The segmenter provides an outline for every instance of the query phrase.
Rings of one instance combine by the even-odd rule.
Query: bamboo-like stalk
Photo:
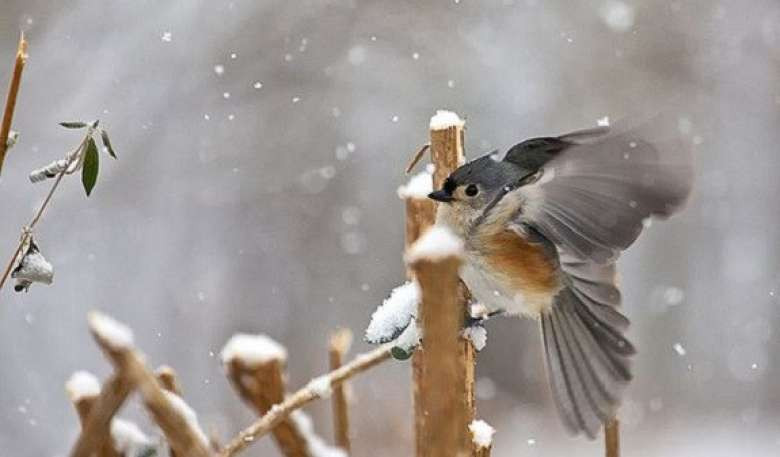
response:
[[[333,388],[332,401],[332,406],[334,437],[334,443],[348,453],[351,453],[351,445],[349,425],[349,410],[346,389],[346,383]],[[329,366],[331,371],[337,370],[342,366],[344,358],[350,347],[353,337],[352,333],[349,329],[343,328],[331,335],[329,342]]]
[[[613,418],[605,424],[605,453],[606,457],[620,457],[619,432],[619,422],[617,418]]]
[[[102,450],[110,445],[110,423],[134,387],[134,381],[126,377],[115,375],[102,385],[100,394],[89,409],[89,418],[82,421],[82,430],[70,454],[71,457],[91,457],[96,450]]]
[[[260,437],[268,433],[294,411],[320,397],[321,396],[308,385],[286,398],[283,402],[273,406],[267,413],[237,435],[230,442],[217,456],[221,457],[230,457],[236,455]],[[332,387],[337,387],[348,379],[373,367],[391,358],[392,343],[381,346],[368,353],[358,355],[353,360],[336,370],[324,375]]]
[[[114,443],[110,433],[110,422],[114,414],[112,414],[108,421],[108,427],[97,432],[92,432],[90,436],[85,436],[85,439],[93,444],[92,449],[97,449],[96,453],[97,457],[122,457],[116,450]],[[82,429],[82,435],[84,435],[88,428],[91,414],[101,408],[101,393],[94,395],[82,395],[77,398],[72,398],[73,404],[77,412]],[[109,381],[108,385],[110,389],[112,381]]]
[[[459,289],[458,271],[462,260],[455,254],[438,259],[423,258],[413,262],[412,266],[422,291],[422,299],[419,312],[423,336],[423,346],[420,352],[423,371],[417,387],[425,418],[422,429],[417,431],[424,443],[421,449],[417,449],[417,455],[423,457],[467,457],[473,452],[468,426],[472,419],[472,404],[468,399],[466,361],[459,352],[462,345],[460,335],[464,322],[464,314]]]
[[[141,356],[136,352],[132,346],[125,344],[117,344],[101,331],[95,323],[99,316],[93,313],[90,317],[90,328],[94,338],[116,369],[119,377],[127,379],[137,386],[145,406],[154,421],[162,431],[171,447],[177,455],[191,457],[208,457],[210,453],[206,440],[190,422],[165,393],[154,375],[146,367]]]
[[[272,407],[284,400],[286,389],[284,371],[285,361],[278,358],[272,358],[264,362],[250,366],[240,359],[233,359],[226,364],[227,375],[236,390],[244,401],[254,409],[259,416],[264,416],[270,411]],[[285,418],[275,426],[272,431],[273,436],[283,455],[290,457],[310,457],[307,441],[294,421]]]
[[[431,158],[435,168],[433,176],[433,189],[440,189],[447,177],[465,161],[463,149],[464,133],[463,124],[449,126],[445,128],[431,128],[430,133],[430,144]],[[415,351],[412,361],[415,436],[416,457],[426,456],[432,444],[425,432],[428,428],[427,423],[428,414],[424,406],[426,401],[423,397],[427,389],[421,387],[428,382],[426,379],[428,371],[425,366],[425,336],[423,336],[423,351]],[[464,373],[463,388],[461,393],[467,409],[461,427],[465,431],[475,415],[474,389],[475,379],[475,352],[472,344],[466,339],[460,338],[456,351],[458,362]],[[406,244],[407,248],[429,227],[435,223],[435,202],[427,199],[406,199]],[[456,308],[460,313],[459,318],[461,322],[466,311],[468,292],[463,284],[459,280],[454,289],[458,291],[458,303]],[[418,325],[422,325],[421,316],[418,316]],[[416,162],[418,153],[412,163]]]
[[[2,122],[0,125],[0,174],[2,174],[2,170],[7,150],[8,138],[11,130],[13,115],[20,86],[22,73],[27,59],[27,42],[22,31],[20,36],[8,91]]]

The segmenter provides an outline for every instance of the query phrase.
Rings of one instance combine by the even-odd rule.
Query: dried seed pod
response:
[[[38,247],[30,235],[29,240],[29,245],[23,250],[24,254],[12,272],[11,277],[17,280],[14,288],[16,292],[27,291],[32,284],[36,282],[48,285],[52,283],[54,274],[53,267],[42,255]]]

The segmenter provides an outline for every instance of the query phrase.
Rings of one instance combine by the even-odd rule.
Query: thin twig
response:
[[[412,171],[417,164],[422,158],[425,152],[430,148],[430,144],[426,143],[419,149],[411,159],[408,164],[405,170],[405,173],[408,174]]]
[[[260,437],[271,431],[276,425],[287,417],[292,412],[320,397],[317,393],[307,386],[299,390],[280,403],[271,408],[268,413],[241,432],[224,448],[218,457],[230,457],[236,455]],[[386,344],[368,353],[359,355],[350,362],[340,368],[325,375],[333,387],[337,386],[346,380],[375,366],[387,360],[391,357],[392,344]]]
[[[605,424],[605,457],[620,457],[619,434],[619,422],[616,417]]]
[[[349,426],[349,410],[346,389],[346,383],[333,388],[332,403],[334,438],[336,445],[348,453],[351,451],[351,446]],[[337,331],[330,337],[329,344],[329,362],[331,371],[337,370],[342,366],[344,358],[350,347],[353,337],[352,333],[349,329],[343,328]]]
[[[171,367],[167,365],[162,365],[155,370],[155,375],[158,380],[164,389],[177,395],[181,396],[182,392],[175,370]]]
[[[0,126],[0,174],[2,173],[2,169],[8,146],[8,139],[11,129],[12,121],[21,81],[22,72],[27,59],[27,42],[22,31],[20,35],[16,56],[11,78],[4,112],[2,122]]]
[[[87,143],[93,132],[92,129],[88,129],[87,133],[78,147],[71,153],[67,155],[68,159],[66,165],[57,176],[45,199],[34,215],[31,221],[26,227],[18,245],[14,253],[11,257],[4,271],[2,278],[0,278],[0,289],[1,291],[16,262],[17,258],[32,235],[32,231],[40,220],[45,210],[49,204],[65,173],[75,160],[77,160],[80,154],[80,150],[86,147]]]

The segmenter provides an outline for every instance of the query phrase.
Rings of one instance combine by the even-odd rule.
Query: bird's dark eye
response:
[[[477,186],[473,184],[471,184],[467,186],[465,190],[465,194],[470,197],[476,196],[479,192],[479,190]]]

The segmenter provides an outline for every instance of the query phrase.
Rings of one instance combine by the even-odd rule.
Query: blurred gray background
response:
[[[778,220],[780,117],[780,3],[774,0],[740,1],[527,0],[345,1],[74,1],[2,0],[0,19],[0,73],[4,90],[20,29],[25,29],[31,45],[15,119],[22,140],[8,155],[0,184],[0,244],[3,263],[49,184],[30,185],[28,172],[59,157],[78,142],[80,134],[57,127],[58,121],[99,118],[111,133],[120,161],[103,160],[97,187],[87,200],[78,177],[67,177],[35,235],[56,270],[55,283],[18,295],[7,286],[0,294],[0,456],[66,456],[79,425],[62,386],[73,370],[87,369],[103,377],[112,371],[87,334],[86,311],[100,308],[131,326],[151,365],[170,363],[180,372],[186,398],[199,413],[202,425],[225,439],[252,420],[222,374],[217,352],[236,331],[267,333],[288,347],[291,388],[326,370],[326,339],[340,325],[353,329],[359,339],[373,309],[402,278],[403,210],[395,194],[407,157],[427,139],[427,121],[437,108],[451,108],[467,118],[467,152],[471,156],[527,138],[591,126],[600,118],[647,117],[672,105],[676,124],[695,149],[698,166],[695,194],[686,212],[669,222],[653,224],[622,260],[626,312],[634,322],[629,334],[639,346],[635,380],[622,411],[625,456],[767,456],[780,454],[780,364],[780,274]],[[479,356],[478,415],[497,428],[493,456],[601,455],[602,443],[566,438],[556,419],[544,382],[536,323],[514,319],[490,321],[488,346]],[[393,361],[354,381],[354,438],[355,456],[402,456],[412,454],[409,364]],[[329,404],[323,401],[307,409],[323,436],[330,437]],[[136,401],[122,411],[154,433]],[[279,455],[267,437],[246,455]],[[369,348],[358,340],[352,352]]]

